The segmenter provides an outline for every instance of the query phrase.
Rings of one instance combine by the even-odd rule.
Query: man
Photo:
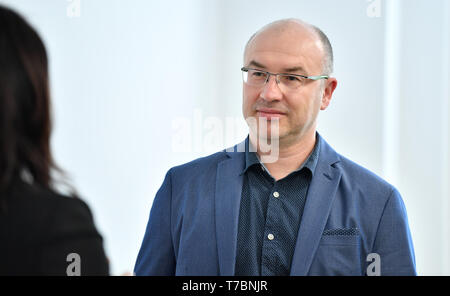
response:
[[[220,152],[171,169],[155,198],[145,236],[136,262],[135,271],[136,275],[378,275],[415,275],[415,258],[404,205],[399,193],[394,187],[372,173],[335,152],[316,131],[318,112],[327,109],[338,81],[331,77],[333,62],[332,49],[327,37],[316,27],[295,19],[286,19],[269,24],[253,35],[246,46],[244,57],[243,113],[250,126],[249,138],[233,149]],[[274,159],[270,159],[264,142],[277,151]],[[244,147],[246,152],[235,152]]]

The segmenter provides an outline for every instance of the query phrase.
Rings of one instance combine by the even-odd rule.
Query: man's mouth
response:
[[[257,116],[269,119],[274,118],[278,118],[282,117],[286,115],[286,113],[276,109],[268,108],[260,108],[256,110]]]

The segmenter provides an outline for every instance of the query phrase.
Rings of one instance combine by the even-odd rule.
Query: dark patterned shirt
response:
[[[299,168],[282,179],[275,181],[263,164],[259,160],[256,152],[249,152],[249,138],[246,139],[245,169],[242,173],[244,177],[241,200],[238,229],[235,275],[260,275],[264,276],[281,275],[289,275],[299,227],[306,199],[308,188],[312,178],[317,164],[320,148],[320,143],[316,138],[316,144],[311,154]]]

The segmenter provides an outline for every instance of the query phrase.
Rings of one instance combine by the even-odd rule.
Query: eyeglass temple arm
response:
[[[306,78],[313,80],[327,79],[330,77],[326,75],[321,75],[319,76],[307,76]]]

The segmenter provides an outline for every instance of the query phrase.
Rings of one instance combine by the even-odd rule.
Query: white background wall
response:
[[[321,27],[329,37],[335,50],[335,75],[339,82],[331,106],[319,116],[319,131],[337,151],[384,177],[401,191],[406,205],[415,246],[418,272],[423,275],[450,275],[449,136],[449,26],[450,6],[446,0],[386,0],[313,1],[295,0],[272,1],[204,0],[153,1],[81,0],[77,17],[76,1],[56,0],[0,0],[26,17],[39,31],[46,44],[50,58],[51,80],[55,128],[52,143],[57,162],[69,172],[74,184],[92,209],[99,229],[103,235],[113,274],[131,271],[143,236],[153,198],[168,168],[233,144],[245,138],[245,125],[241,113],[242,90],[240,70],[244,45],[252,33],[267,23],[280,18],[297,17]],[[180,152],[172,147],[184,134],[189,141]],[[221,125],[224,136],[217,129]]]

